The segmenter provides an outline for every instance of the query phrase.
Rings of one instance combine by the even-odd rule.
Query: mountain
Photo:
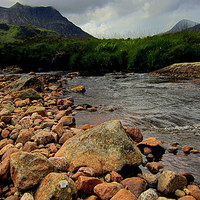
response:
[[[0,43],[8,43],[30,39],[35,37],[39,38],[60,38],[61,36],[62,35],[57,32],[53,31],[42,28],[39,28],[35,26],[31,25],[14,25],[2,23],[0,23]]]
[[[181,32],[181,31],[190,29],[190,28],[195,26],[199,24],[200,23],[194,22],[186,19],[182,19],[184,20],[179,21],[176,25],[171,28],[173,29],[171,29],[166,33],[172,33]]]
[[[200,31],[200,24],[198,24],[190,28],[187,29],[190,31],[191,31],[195,32]]]
[[[0,7],[0,22],[7,23],[5,24],[20,25],[33,25],[38,27],[47,29],[55,31],[69,38],[92,38],[92,36],[85,32],[80,28],[75,25],[66,18],[61,15],[57,10],[51,7],[34,7],[23,5],[19,3],[16,3],[16,4],[9,8]]]

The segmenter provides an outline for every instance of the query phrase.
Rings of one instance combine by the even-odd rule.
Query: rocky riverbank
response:
[[[155,71],[149,74],[153,75],[164,76],[168,76],[176,78],[191,79],[199,79],[200,77],[200,62],[193,62],[189,63],[177,63],[161,69]]]
[[[21,77],[14,76],[8,77],[3,75],[0,79],[0,99],[1,103],[0,116],[0,156],[1,160],[0,167],[0,199],[13,200],[48,200],[52,199],[73,200],[116,200],[120,199],[129,200],[141,199],[139,200],[192,199],[200,200],[200,190],[198,184],[194,183],[195,179],[190,172],[176,172],[165,170],[165,167],[159,162],[166,150],[174,154],[178,151],[177,143],[171,144],[167,149],[163,145],[163,143],[155,138],[148,138],[144,139],[140,130],[136,127],[125,127],[117,120],[106,122],[98,126],[89,125],[85,125],[80,129],[76,129],[76,123],[75,114],[83,110],[90,112],[96,111],[97,108],[88,105],[76,106],[72,97],[63,97],[63,83],[67,81],[66,77],[43,76],[37,77],[32,73],[34,75]],[[185,146],[181,149],[186,153],[199,153],[199,151],[189,146]],[[149,173],[142,173],[143,169],[148,169]]]

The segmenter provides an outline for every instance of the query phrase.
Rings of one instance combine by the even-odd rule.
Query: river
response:
[[[176,171],[190,171],[195,177],[196,182],[200,183],[200,176],[199,172],[200,166],[200,154],[193,154],[185,155],[181,150],[182,145],[188,145],[200,150],[200,86],[191,81],[177,81],[162,77],[157,77],[144,74],[138,74],[134,75],[131,75],[126,78],[118,79],[114,76],[111,75],[95,77],[77,77],[69,81],[68,82],[68,87],[83,85],[87,88],[84,94],[71,93],[66,88],[65,95],[69,95],[75,97],[75,105],[88,104],[99,107],[97,112],[87,112],[81,111],[76,116],[77,127],[80,127],[84,124],[88,124],[97,125],[105,121],[116,119],[122,120],[123,125],[138,126],[142,131],[144,138],[154,137],[164,142],[166,147],[173,142],[178,142],[180,150],[178,151],[177,155],[171,154],[166,151],[161,162],[165,167],[163,168]],[[114,110],[112,112],[107,110]]]

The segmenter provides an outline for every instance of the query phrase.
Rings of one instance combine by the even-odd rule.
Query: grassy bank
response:
[[[189,62],[200,61],[200,33],[196,32],[180,32],[182,33],[160,35],[138,39],[96,39],[82,40],[56,39],[50,38],[46,39],[37,37],[37,38],[26,40],[22,42],[2,43],[0,45],[0,68],[11,65],[18,65],[26,71],[36,71],[41,70],[45,71],[52,70],[79,71],[83,74],[93,75],[102,74],[108,72],[118,71],[131,72],[149,72],[177,62]]]

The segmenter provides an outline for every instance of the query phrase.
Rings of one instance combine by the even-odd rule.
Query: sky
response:
[[[142,37],[167,31],[179,21],[183,19],[188,19],[200,23],[200,0],[18,0],[19,3],[32,6],[51,6],[58,10],[65,17],[76,25],[80,27],[85,31],[96,37],[103,38],[125,38],[129,37],[131,38]],[[0,0],[0,7],[10,7],[17,2],[14,0]]]

